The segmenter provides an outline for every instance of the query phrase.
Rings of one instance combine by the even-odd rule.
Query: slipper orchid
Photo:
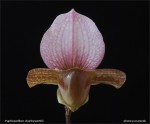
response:
[[[40,46],[40,50],[42,58],[44,62],[48,68],[38,68],[30,70],[27,77],[27,82],[30,88],[36,85],[41,84],[51,84],[58,85],[57,98],[59,103],[65,105],[67,109],[73,112],[78,109],[87,102],[89,98],[88,96],[91,85],[95,85],[103,83],[111,85],[116,88],[120,88],[124,83],[126,79],[125,73],[119,70],[113,69],[95,69],[101,62],[103,58],[105,51],[105,46],[102,35],[93,21],[87,17],[78,13],[73,9],[70,12],[57,16],[51,26],[46,32],[43,37]]]

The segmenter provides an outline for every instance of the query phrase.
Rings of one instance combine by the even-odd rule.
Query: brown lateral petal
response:
[[[33,69],[28,72],[27,79],[27,83],[30,88],[36,85],[43,84],[52,84],[57,85],[58,83],[58,72],[55,70],[51,70],[47,68],[35,68],[37,69]]]
[[[116,88],[120,88],[124,83],[126,79],[126,74],[123,72],[119,70],[115,69],[96,69],[95,71],[95,75],[93,79],[92,80],[92,85],[102,84],[100,83],[111,85],[115,87]]]

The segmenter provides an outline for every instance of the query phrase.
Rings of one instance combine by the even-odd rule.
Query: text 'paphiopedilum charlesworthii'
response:
[[[87,17],[78,13],[73,9],[70,12],[57,16],[53,23],[43,36],[40,47],[41,56],[48,68],[37,68],[30,70],[27,76],[27,82],[30,88],[36,85],[41,84],[51,84],[58,85],[57,96],[58,102],[64,105],[66,109],[66,123],[70,123],[69,121],[70,113],[75,111],[78,109],[88,101],[89,92],[91,85],[96,85],[102,83],[111,85],[116,88],[120,88],[124,83],[126,79],[125,73],[119,70],[113,69],[95,69],[101,62],[103,58],[105,51],[105,45],[102,36],[100,32],[93,21]]]

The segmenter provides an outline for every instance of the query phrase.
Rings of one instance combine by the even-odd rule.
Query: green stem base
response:
[[[66,124],[71,124],[71,118],[70,120],[71,114],[71,112],[69,108],[65,106],[65,114],[66,120]]]

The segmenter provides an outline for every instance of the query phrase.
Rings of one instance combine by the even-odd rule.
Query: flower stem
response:
[[[65,107],[65,112],[66,120],[66,124],[71,124],[71,119],[70,121],[71,113],[70,109],[66,106]]]

